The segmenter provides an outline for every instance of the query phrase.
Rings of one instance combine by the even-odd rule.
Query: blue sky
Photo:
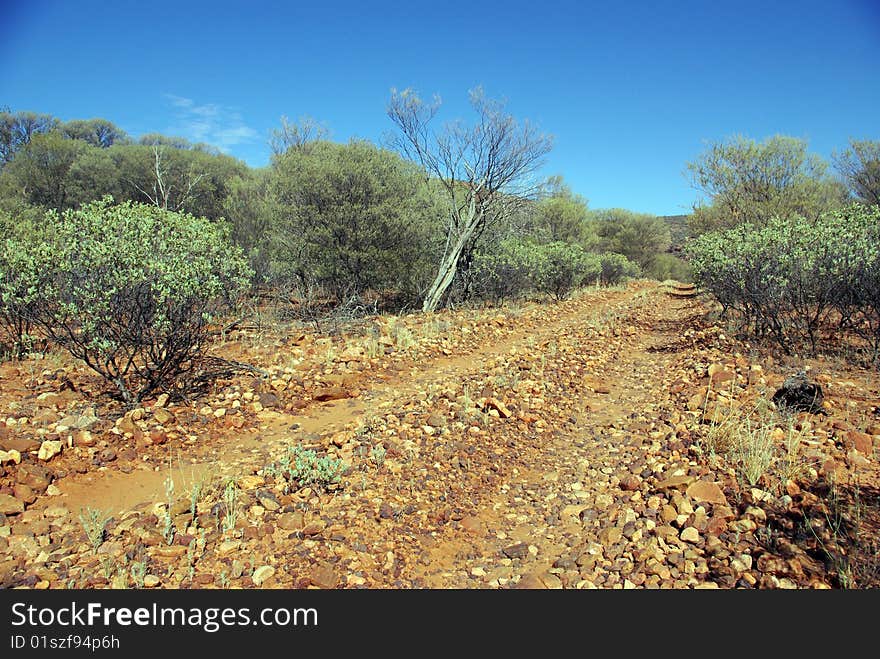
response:
[[[760,140],[778,133],[809,139],[810,149],[826,158],[851,137],[880,140],[880,4],[873,0],[698,2],[694,1],[614,2],[444,0],[440,2],[279,2],[93,1],[4,0],[0,14],[0,106],[51,113],[63,119],[99,117],[110,119],[133,135],[157,131],[209,142],[257,167],[268,163],[268,134],[281,118],[309,115],[326,124],[337,141],[356,137],[379,141],[393,127],[385,112],[391,88],[415,87],[426,98],[437,92],[443,99],[442,119],[467,118],[467,90],[481,84],[489,96],[506,98],[514,116],[531,119],[556,139],[543,173],[560,175],[595,208],[620,207],[659,214],[686,213],[698,196],[684,175],[685,166],[710,142],[740,133]]]

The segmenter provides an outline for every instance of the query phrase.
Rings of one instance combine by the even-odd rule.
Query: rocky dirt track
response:
[[[199,402],[173,404],[162,398],[125,413],[99,394],[100,383],[69,360],[37,360],[0,366],[0,585],[8,587],[553,588],[781,588],[871,586],[871,569],[854,558],[872,553],[877,504],[878,387],[876,372],[810,362],[826,393],[826,415],[799,414],[768,430],[773,457],[754,479],[742,454],[722,445],[726,419],[767,399],[793,368],[734,341],[705,320],[707,310],[697,298],[675,295],[656,283],[638,282],[625,288],[585,292],[566,302],[373,319],[359,330],[332,337],[296,329],[276,335],[243,332],[218,347],[218,354],[259,366],[266,374],[230,376]],[[298,445],[347,464],[339,483],[306,485],[281,475],[287,448]],[[857,521],[868,538],[855,539],[853,493],[859,493]]]

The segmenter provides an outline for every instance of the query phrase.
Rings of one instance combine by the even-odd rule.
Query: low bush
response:
[[[534,247],[534,259],[533,280],[537,290],[553,295],[557,300],[565,299],[576,288],[585,282],[594,282],[599,280],[602,272],[600,257],[585,251],[579,245],[562,242],[555,242]]]
[[[502,241],[491,250],[482,251],[475,254],[472,268],[479,293],[498,302],[526,293],[532,288],[532,271],[535,259],[534,252],[535,248],[533,244],[517,239],[507,239]]]
[[[868,341],[875,361],[880,351],[880,206],[854,205],[844,209],[827,213],[814,222],[798,217],[775,219],[761,227],[745,224],[728,230],[704,234],[688,244],[687,249],[696,282],[716,297],[726,312],[733,312],[743,328],[758,336],[772,336],[787,353],[796,345],[806,343],[814,352],[825,339],[837,343],[844,332],[856,335]]]
[[[639,276],[640,272],[639,266],[622,254],[608,252],[600,255],[600,280],[603,285],[610,286],[616,285],[630,278]]]
[[[182,377],[204,353],[212,317],[232,303],[247,286],[250,273],[240,249],[232,246],[226,225],[133,202],[114,204],[110,197],[61,214],[49,210],[44,219],[45,232],[13,239],[12,252],[19,250],[27,254],[27,277],[39,277],[40,283],[24,313],[30,322],[38,325],[46,335],[113,384],[121,398],[130,405],[159,390],[175,393]],[[12,285],[4,289],[4,310],[6,296]]]

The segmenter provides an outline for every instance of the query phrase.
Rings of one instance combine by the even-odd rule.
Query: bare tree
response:
[[[271,150],[277,157],[292,148],[303,149],[308,143],[328,138],[330,133],[326,127],[313,118],[308,116],[301,117],[298,121],[292,122],[285,116],[281,116],[281,128],[272,130],[269,141]]]
[[[168,169],[163,163],[164,146],[155,143],[152,147],[154,159],[154,165],[152,171],[152,187],[151,191],[144,189],[135,182],[131,181],[140,192],[146,196],[153,205],[166,210],[179,211],[192,199],[200,182],[205,178],[205,173],[196,173],[191,164],[185,174],[176,181],[169,177]]]
[[[859,200],[867,204],[880,205],[880,141],[862,141],[851,139],[849,148],[840,153],[835,153],[833,157],[835,167],[841,175],[849,188]]]
[[[445,249],[436,275],[423,300],[423,311],[434,311],[452,282],[461,261],[474,248],[474,241],[491,222],[500,220],[512,211],[514,200],[533,197],[538,188],[531,176],[541,166],[543,157],[552,149],[552,137],[540,132],[528,122],[521,124],[505,111],[503,102],[487,99],[480,87],[470,91],[470,100],[478,119],[472,127],[459,122],[446,124],[440,132],[433,132],[430,125],[442,103],[437,95],[428,105],[413,90],[393,91],[387,114],[402,132],[394,140],[394,146],[405,156],[421,165],[429,178],[438,180],[451,202],[446,229]]]

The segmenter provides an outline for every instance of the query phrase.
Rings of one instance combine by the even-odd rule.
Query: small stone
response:
[[[153,588],[159,585],[162,582],[158,576],[151,574],[144,576],[143,584],[145,588]]]
[[[307,523],[302,529],[302,533],[306,536],[310,536],[319,535],[326,527],[325,522],[318,520]]]
[[[271,577],[275,574],[275,567],[268,565],[264,565],[257,568],[253,573],[251,578],[256,586],[260,586]]]
[[[732,521],[728,524],[728,528],[732,531],[742,533],[754,532],[757,528],[757,524],[751,519],[740,519],[738,520]]]
[[[528,555],[529,551],[528,545],[524,542],[520,542],[502,549],[502,553],[509,558],[513,559],[516,558],[523,558]]]
[[[866,433],[855,431],[848,431],[847,436],[848,442],[855,450],[864,455],[869,456],[873,456],[873,437]]]
[[[93,446],[97,443],[91,432],[87,430],[83,430],[74,435],[74,445],[76,446],[89,447]]]
[[[9,451],[4,451],[0,450],[0,465],[5,463],[9,463],[20,464],[21,460],[21,456],[20,452],[14,449],[7,450]]]
[[[6,494],[0,494],[0,514],[7,515],[19,514],[24,512],[24,502]]]
[[[637,476],[631,474],[624,477],[620,482],[620,487],[625,491],[634,491],[639,489],[641,484],[641,479]]]
[[[153,408],[163,408],[167,405],[169,398],[169,394],[163,393],[158,396],[155,404]]]
[[[160,407],[154,411],[153,416],[154,420],[161,424],[165,425],[176,421],[175,416],[169,411],[163,407]]]
[[[219,408],[213,411],[213,416],[216,418],[221,418],[225,416],[226,414],[226,409],[224,408]]]
[[[696,501],[710,503],[714,505],[727,505],[727,500],[722,490],[717,484],[706,481],[696,481],[689,486],[686,491],[687,495]]]
[[[37,456],[40,461],[48,461],[53,457],[61,453],[62,447],[62,442],[60,441],[47,440],[42,442]]]
[[[53,484],[49,484],[46,489],[46,494],[49,496],[57,496],[61,495],[61,490]]]
[[[607,547],[619,543],[623,536],[622,529],[615,527],[607,527],[600,532],[598,538],[603,545]]]
[[[236,539],[226,540],[220,543],[217,551],[221,554],[226,554],[236,550],[241,546],[241,541]]]
[[[319,565],[314,568],[310,574],[310,581],[312,585],[325,589],[331,589],[335,588],[338,582],[338,576],[332,568],[324,565]]]
[[[304,525],[304,521],[303,514],[298,512],[291,512],[287,513],[283,513],[276,518],[276,525],[281,529],[289,531],[298,530],[302,529]]]
[[[689,526],[682,530],[680,536],[681,540],[692,544],[696,544],[700,542],[700,535],[698,530],[695,527]]]

